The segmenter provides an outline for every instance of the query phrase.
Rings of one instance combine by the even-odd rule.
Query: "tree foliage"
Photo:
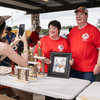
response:
[[[43,35],[47,35],[48,33],[48,29],[41,29],[40,34]],[[60,28],[62,29],[67,29],[75,27],[75,24],[74,26],[68,25],[70,26],[64,26]]]
[[[100,29],[100,25],[96,26]]]
[[[48,29],[41,29],[40,34],[42,35],[46,35],[48,33]]]
[[[71,26],[66,26],[68,27],[64,26],[60,29],[68,29],[74,27],[70,25]]]
[[[18,29],[19,28],[16,24],[13,28],[14,29]]]
[[[97,25],[97,29],[98,27],[100,30],[100,19],[98,19]]]

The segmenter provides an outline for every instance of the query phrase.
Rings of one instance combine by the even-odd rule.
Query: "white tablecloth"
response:
[[[43,95],[50,96],[56,98],[69,99],[67,100],[71,99],[70,100],[74,98],[84,89],[90,84],[90,81],[79,79],[71,78],[67,79],[63,78],[59,78],[49,77],[41,78],[35,81],[31,81],[28,83],[23,83],[15,81],[17,78],[12,76],[6,75],[4,76],[0,76],[0,84],[15,88],[29,92],[34,93],[35,93]]]

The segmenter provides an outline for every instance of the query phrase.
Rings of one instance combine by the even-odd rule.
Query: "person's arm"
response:
[[[46,58],[44,62],[44,63],[49,64],[51,64],[52,61],[50,59]],[[38,60],[40,60],[42,62],[44,60],[39,58]],[[37,55],[38,54],[34,55],[37,56]]]
[[[7,56],[3,54],[1,57],[1,61],[7,57]],[[9,45],[13,47],[15,45],[17,45],[12,42],[12,43]]]
[[[19,43],[16,41],[19,41],[19,38],[15,37],[17,38],[13,40],[16,40],[14,41],[9,45],[13,47],[14,46]],[[6,55],[3,54],[1,57],[1,61],[6,58]],[[9,44],[7,39],[6,42],[7,43]]]
[[[29,38],[29,42],[32,44],[33,44],[34,47],[35,45],[32,40],[32,39]]]
[[[6,55],[2,54],[4,55],[1,55],[1,60],[0,58],[1,61],[6,58]]]
[[[38,43],[37,43],[34,51],[34,55],[37,56]],[[51,64],[52,61],[50,59],[46,58],[45,61],[46,64]],[[41,61],[43,60],[41,59],[37,59]],[[40,41],[41,43],[41,40]]]
[[[95,66],[93,71],[94,75],[98,74],[100,71],[100,47],[98,50],[98,55],[97,64]]]
[[[27,67],[28,63],[28,49],[26,37],[24,32],[24,35],[21,37],[19,38],[21,39],[15,38],[19,40],[12,43],[17,43],[20,39],[24,44],[24,49],[23,56],[21,56],[14,51],[16,50],[13,50],[13,49],[10,45],[5,43],[1,43],[1,47],[2,46],[0,50],[0,53],[5,55],[11,59],[12,60],[19,65],[23,67]],[[17,35],[17,37],[18,37],[18,36]]]

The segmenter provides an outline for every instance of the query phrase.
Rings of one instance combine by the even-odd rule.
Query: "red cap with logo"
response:
[[[82,6],[78,8],[75,10],[75,13],[77,13],[77,11],[86,12],[84,13],[88,14],[88,11],[86,7],[82,7]]]

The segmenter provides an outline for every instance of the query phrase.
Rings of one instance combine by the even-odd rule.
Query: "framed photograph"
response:
[[[70,71],[70,67],[69,60],[71,60],[72,56],[72,53],[57,52],[56,52],[51,52],[50,56],[50,60],[53,62],[49,65],[48,74],[48,76],[57,77],[65,78],[69,78]]]

